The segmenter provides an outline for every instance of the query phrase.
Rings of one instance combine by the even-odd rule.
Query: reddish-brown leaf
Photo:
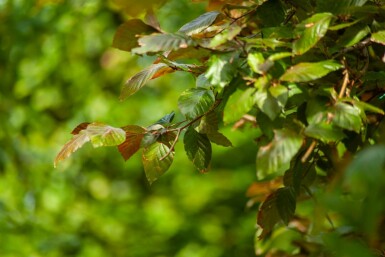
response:
[[[118,149],[124,159],[127,160],[140,149],[141,142],[145,132],[145,129],[139,126],[134,125],[130,125],[130,126],[123,127],[122,129],[126,131],[126,139],[123,143],[118,146]]]
[[[80,124],[72,130],[71,134],[75,135],[79,134],[79,132],[87,128],[90,123],[89,122],[85,122]]]

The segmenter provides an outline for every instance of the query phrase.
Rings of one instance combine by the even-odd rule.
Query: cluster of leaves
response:
[[[59,154],[55,162],[66,158],[88,140],[95,146],[105,146],[116,145],[126,160],[143,147],[142,159],[146,175],[150,183],[159,178],[172,164],[175,145],[185,130],[183,140],[187,156],[199,171],[204,172],[209,169],[212,152],[211,143],[230,147],[231,143],[219,130],[220,125],[233,124],[235,129],[247,129],[248,123],[258,128],[260,136],[255,139],[257,151],[256,164],[257,182],[247,190],[252,204],[261,202],[257,222],[260,227],[259,238],[263,239],[272,235],[277,224],[282,223],[293,226],[302,233],[309,232],[312,226],[295,216],[297,204],[310,198],[323,187],[334,184],[334,190],[354,192],[357,178],[365,179],[357,166],[364,167],[365,158],[359,158],[350,163],[357,152],[368,150],[371,157],[374,150],[369,146],[383,142],[384,114],[384,85],[385,6],[382,1],[354,0],[317,0],[313,1],[291,0],[231,0],[227,1],[210,1],[209,7],[217,9],[205,13],[183,26],[175,33],[163,32],[151,11],[145,22],[139,19],[128,20],[118,28],[113,41],[113,47],[140,55],[153,55],[157,57],[152,65],[130,78],[124,85],[120,98],[124,100],[138,91],[150,80],[177,71],[188,72],[196,78],[196,85],[182,92],[178,100],[178,107],[185,120],[172,124],[174,113],[168,114],[154,124],[146,128],[134,125],[117,128],[97,123],[81,124],[73,131],[74,137]],[[380,164],[375,167],[378,181],[384,182],[384,149],[380,147],[376,150]],[[364,237],[372,248],[384,247],[377,230],[373,229]],[[318,251],[319,241],[298,244],[297,255]],[[385,209],[381,203],[374,212],[373,224],[384,226],[381,216]],[[339,247],[333,240],[337,233],[324,238],[324,244],[335,253]],[[358,248],[365,253],[359,256],[371,256],[369,250]],[[359,195],[365,199],[365,189],[359,188]],[[351,171],[344,175],[346,165]],[[334,224],[326,212],[325,218]],[[338,241],[346,246],[351,242]],[[378,193],[385,191],[376,186]]]

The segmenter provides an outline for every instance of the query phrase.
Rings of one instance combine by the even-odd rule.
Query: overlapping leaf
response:
[[[224,112],[224,117],[223,119],[225,123],[229,123],[234,122],[238,120],[245,114],[250,111],[254,104],[255,103],[253,95],[256,91],[255,88],[247,88],[246,90],[242,91],[243,90],[238,90],[233,93],[230,97],[225,107]]]
[[[295,35],[298,39],[293,42],[293,53],[297,55],[303,54],[312,48],[326,33],[328,29],[331,20],[333,16],[331,13],[318,13],[303,21],[297,25],[295,31],[294,30]]]
[[[148,25],[139,19],[133,19],[127,21],[119,26],[114,36],[112,46],[121,50],[127,51],[131,51],[132,48],[138,47],[138,37],[141,35],[151,34],[152,33],[157,32],[157,30],[151,26]]]
[[[226,54],[226,55],[212,55],[209,61],[209,67],[206,72],[206,76],[212,85],[223,87],[229,84],[231,80],[235,77],[237,68],[235,64],[234,63],[234,56]]]
[[[115,146],[125,142],[126,134],[124,130],[120,128],[115,128],[105,124],[101,123],[91,123],[86,126],[83,123],[77,126],[73,132],[76,131],[72,139],[67,143],[64,146],[56,157],[54,161],[54,166],[56,167],[58,162],[67,158],[74,152],[84,145],[86,142],[91,141],[93,147],[110,146]],[[78,129],[82,127],[86,127],[80,130]]]
[[[311,63],[303,62],[305,63],[300,63],[288,69],[279,79],[283,81],[296,82],[306,82],[318,79],[325,76],[329,73],[337,70],[342,68],[343,65],[335,61],[331,60],[321,61],[322,62]]]
[[[146,176],[150,184],[151,184],[155,181],[167,171],[171,165],[173,161],[174,155],[174,151],[170,152],[170,148],[166,144],[157,142],[143,149],[142,160]]]
[[[268,144],[259,148],[257,155],[256,165],[258,178],[262,179],[271,174],[276,173],[282,173],[286,167],[287,168],[290,163],[291,159],[295,156],[301,147],[303,141],[302,136],[295,132],[287,129],[283,129],[279,130],[275,130],[273,140]]]
[[[207,135],[199,133],[192,127],[190,126],[187,130],[184,136],[184,146],[186,153],[188,157],[193,163],[196,168],[201,172],[205,172],[208,170],[211,159],[212,151],[211,144],[207,136]]]
[[[371,41],[384,45],[385,45],[385,30],[383,30],[372,34],[371,37]]]
[[[173,71],[173,70],[163,63],[157,63],[159,64],[154,64],[138,73],[129,79],[125,84],[122,90],[120,97],[121,101],[132,95],[142,88],[147,82],[155,76],[160,73],[165,73]]]
[[[208,112],[213,105],[215,101],[215,97],[212,91],[208,89],[202,88],[192,88],[188,89],[181,94],[178,100],[178,106],[183,115],[188,119],[191,120]]]
[[[118,149],[121,154],[125,160],[127,160],[140,149],[142,140],[145,132],[145,129],[139,126],[133,125],[129,125],[131,126],[126,126],[122,128],[126,133],[126,138],[124,142],[118,146]]]
[[[331,108],[332,118],[332,123],[337,126],[341,128],[354,131],[358,133],[360,130],[362,125],[362,121],[360,115],[360,110],[356,107],[342,102],[338,102]]]
[[[183,33],[190,36],[201,32],[212,24],[216,19],[220,12],[216,11],[212,11],[203,14],[197,18],[193,20],[182,26],[179,30],[180,33]]]
[[[141,37],[138,41],[140,47],[132,49],[132,53],[139,54],[153,53],[171,51],[176,50],[182,48],[186,48],[190,46],[194,46],[196,44],[193,39],[187,36],[180,34],[155,34]]]

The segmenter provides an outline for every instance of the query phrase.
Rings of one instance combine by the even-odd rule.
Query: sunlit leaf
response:
[[[337,44],[338,47],[349,47],[354,45],[358,43],[368,35],[371,31],[369,27],[365,24],[358,24],[353,26],[346,29],[342,36],[338,39]]]
[[[216,19],[220,12],[216,11],[212,11],[203,14],[197,18],[193,20],[182,26],[179,30],[180,33],[183,33],[190,36],[201,32],[212,24]]]
[[[90,139],[91,142],[94,147],[109,146],[114,146],[119,145],[124,142],[126,137],[126,133],[123,129],[119,128],[115,128],[105,124],[99,123],[93,123],[89,124],[86,130],[85,130]]]
[[[222,87],[223,87],[230,83],[231,80],[235,77],[236,73],[236,66],[232,63],[234,62],[233,57],[234,56],[228,55],[212,55],[209,61],[209,66],[207,70],[205,75],[208,79],[212,85],[218,85]]]
[[[191,120],[208,112],[213,105],[215,101],[215,97],[212,91],[204,88],[192,88],[188,89],[181,94],[178,100],[178,106],[183,115],[185,115],[186,118]]]
[[[262,179],[271,174],[276,173],[282,173],[287,166],[289,165],[291,160],[297,153],[301,147],[303,141],[302,136],[295,132],[287,129],[282,129],[280,130],[275,130],[273,140],[268,144],[259,148],[257,155],[256,165],[258,178]]]
[[[385,45],[385,30],[383,30],[372,34],[370,40],[376,43],[378,43],[384,45]]]
[[[131,51],[132,48],[139,46],[138,41],[140,35],[144,35],[153,33],[158,31],[154,28],[146,24],[142,21],[138,19],[133,19],[127,21],[118,27],[113,40],[112,46],[121,50],[127,51]]]
[[[247,89],[243,91],[238,89],[238,90],[233,93],[230,97],[225,107],[224,111],[224,115],[223,119],[225,123],[229,123],[234,122],[238,120],[245,114],[250,111],[254,104],[254,99],[252,95],[255,93],[256,89],[254,88],[247,88]]]
[[[274,98],[271,94],[269,90],[265,89],[259,89],[261,90],[257,90],[257,91],[254,95],[255,102],[260,110],[264,113],[272,120],[273,120],[280,114],[282,109],[279,104],[276,98]]]
[[[85,130],[81,130],[78,134],[74,135],[72,139],[64,145],[64,146],[61,150],[56,157],[54,161],[54,167],[56,167],[59,161],[61,161],[67,159],[70,155],[81,147],[87,142],[91,140],[90,139]]]
[[[265,60],[262,54],[262,53],[257,52],[255,53],[250,53],[247,58],[248,63],[252,70],[257,73],[259,74],[263,74],[266,72],[259,67],[264,63]]]
[[[344,129],[350,130],[354,131],[358,133],[360,130],[362,125],[362,121],[360,115],[360,111],[358,108],[343,102],[338,102],[331,108],[332,118],[331,118],[333,124]]]
[[[122,90],[120,97],[121,101],[132,95],[142,88],[148,81],[154,77],[154,75],[158,73],[158,72],[171,70],[173,70],[166,65],[167,64],[161,63],[157,63],[159,64],[154,64],[138,73],[129,79],[125,84]]]
[[[345,135],[342,131],[342,129],[335,126],[325,121],[320,121],[322,122],[309,124],[309,125],[304,131],[307,136],[318,139],[325,142],[337,141],[340,140],[345,137]]]
[[[211,144],[207,136],[207,135],[199,133],[192,127],[190,126],[187,130],[184,136],[184,146],[186,153],[188,157],[193,163],[196,168],[201,172],[205,172],[208,170],[209,166],[211,160],[212,150]]]
[[[142,160],[146,176],[150,184],[151,184],[155,181],[167,171],[171,165],[173,161],[174,155],[173,151],[169,153],[170,149],[167,145],[159,142],[157,142],[143,149]],[[169,154],[165,158],[166,154]]]
[[[241,27],[236,24],[233,24],[228,27],[228,28],[224,30],[220,33],[218,34],[211,40],[210,45],[211,48],[215,48],[227,42],[232,40],[242,31],[242,27]]]
[[[139,126],[134,125],[130,125],[122,128],[126,133],[126,138],[124,142],[118,146],[118,149],[125,161],[126,160],[127,160],[140,149],[141,145],[141,142],[145,132],[145,129]]]
[[[331,20],[333,16],[331,13],[318,13],[303,21],[297,25],[295,31],[294,30],[295,35],[298,39],[293,42],[293,53],[297,55],[303,54],[313,47],[326,33],[328,29]]]
[[[189,37],[181,34],[155,34],[141,37],[138,41],[140,47],[132,49],[132,53],[139,54],[153,53],[160,52],[171,51],[176,50],[180,48],[186,48],[190,46],[194,46],[195,42]]]
[[[300,63],[288,69],[279,79],[283,81],[296,82],[305,82],[315,80],[319,78],[323,77],[329,73],[337,70],[342,68],[344,66],[336,61],[330,60],[323,61],[314,63]]]

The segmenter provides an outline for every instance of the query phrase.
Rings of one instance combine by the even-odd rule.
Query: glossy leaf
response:
[[[209,66],[207,70],[205,75],[212,85],[218,85],[221,87],[223,87],[229,84],[231,80],[235,77],[236,73],[236,66],[231,63],[235,61],[230,61],[234,58],[230,55],[212,55],[209,61]]]
[[[151,184],[155,181],[167,171],[171,165],[173,161],[174,156],[174,152],[169,153],[170,149],[167,145],[159,142],[157,142],[143,149],[142,160],[146,176],[150,184]],[[163,158],[167,153],[167,157]]]
[[[125,84],[122,90],[120,97],[121,101],[132,95],[142,88],[148,81],[154,77],[157,73],[162,72],[168,72],[173,70],[166,65],[167,64],[161,63],[157,63],[159,64],[154,64],[138,73],[129,79]]]
[[[255,102],[258,106],[259,109],[264,113],[272,120],[274,120],[281,112],[281,108],[278,103],[277,99],[272,96],[269,90],[263,89],[257,91],[254,95]]]
[[[208,112],[213,105],[215,101],[215,97],[212,91],[207,89],[201,88],[192,88],[188,89],[181,94],[178,100],[178,106],[183,115],[188,119],[191,120]]]
[[[344,129],[350,130],[354,131],[358,133],[360,130],[362,125],[362,121],[360,115],[360,111],[358,108],[343,102],[338,102],[331,108],[332,118],[332,123],[335,125]]]
[[[282,129],[280,130],[275,130],[273,140],[268,144],[259,148],[257,155],[256,165],[258,178],[262,179],[271,174],[276,173],[280,174],[287,168],[290,163],[291,159],[295,156],[301,147],[303,141],[302,136],[290,130],[286,129]]]
[[[184,146],[186,153],[188,157],[193,163],[196,168],[201,172],[206,172],[208,169],[210,164],[212,152],[212,147],[207,135],[199,133],[192,127],[190,126],[187,130],[184,136]]]
[[[119,145],[124,142],[126,137],[126,133],[123,129],[119,128],[115,128],[105,124],[99,123],[92,123],[90,124],[89,124],[86,130],[85,130],[90,139],[91,143],[92,143],[93,147],[110,146],[114,146]]]
[[[118,146],[118,149],[125,161],[126,160],[127,160],[140,149],[142,140],[145,132],[145,129],[139,126],[134,125],[130,125],[122,128],[126,133],[126,138],[124,142]]]
[[[176,50],[182,48],[186,48],[190,46],[194,46],[195,42],[189,37],[181,34],[155,34],[141,37],[138,41],[140,47],[132,49],[132,53],[139,54],[143,54],[160,52],[171,51]]]
[[[254,104],[254,99],[253,95],[256,91],[255,88],[247,88],[246,90],[242,91],[243,90],[238,90],[233,93],[230,97],[225,107],[224,112],[224,118],[223,116],[224,123],[229,123],[234,122],[238,120],[245,114],[250,111]]]
[[[342,36],[338,39],[337,44],[338,48],[345,47],[349,47],[354,45],[358,43],[367,36],[370,32],[370,28],[365,24],[358,24],[353,26],[346,29]]]
[[[331,20],[333,16],[331,13],[318,13],[303,21],[297,25],[295,31],[294,30],[295,35],[298,39],[293,42],[293,53],[297,55],[303,54],[312,48],[326,33],[328,29]]]
[[[313,63],[306,63],[306,62],[298,64],[288,69],[280,78],[281,81],[298,82],[306,82],[318,79],[325,76],[329,73],[337,70],[342,68],[344,66],[336,61],[330,60],[326,60],[328,61],[324,61]]]
[[[156,122],[155,124],[159,124],[165,126],[166,126],[170,125],[173,119],[174,119],[175,113],[176,112],[171,112],[171,113],[166,115]]]
[[[179,30],[180,33],[183,33],[190,36],[201,32],[211,25],[216,19],[220,12],[216,11],[212,11],[203,14],[197,18],[193,20],[182,26]]]
[[[151,34],[152,33],[157,32],[157,30],[151,26],[148,25],[139,19],[133,19],[127,21],[119,26],[114,36],[112,46],[121,50],[127,51],[131,51],[132,48],[138,47],[138,37],[141,35]]]
[[[261,67],[265,60],[262,54],[263,53],[256,52],[258,53],[252,53],[248,55],[247,60],[249,65],[253,71],[259,74],[264,74],[265,72]]]
[[[370,40],[373,42],[380,44],[385,45],[385,30],[383,30],[372,34]]]

